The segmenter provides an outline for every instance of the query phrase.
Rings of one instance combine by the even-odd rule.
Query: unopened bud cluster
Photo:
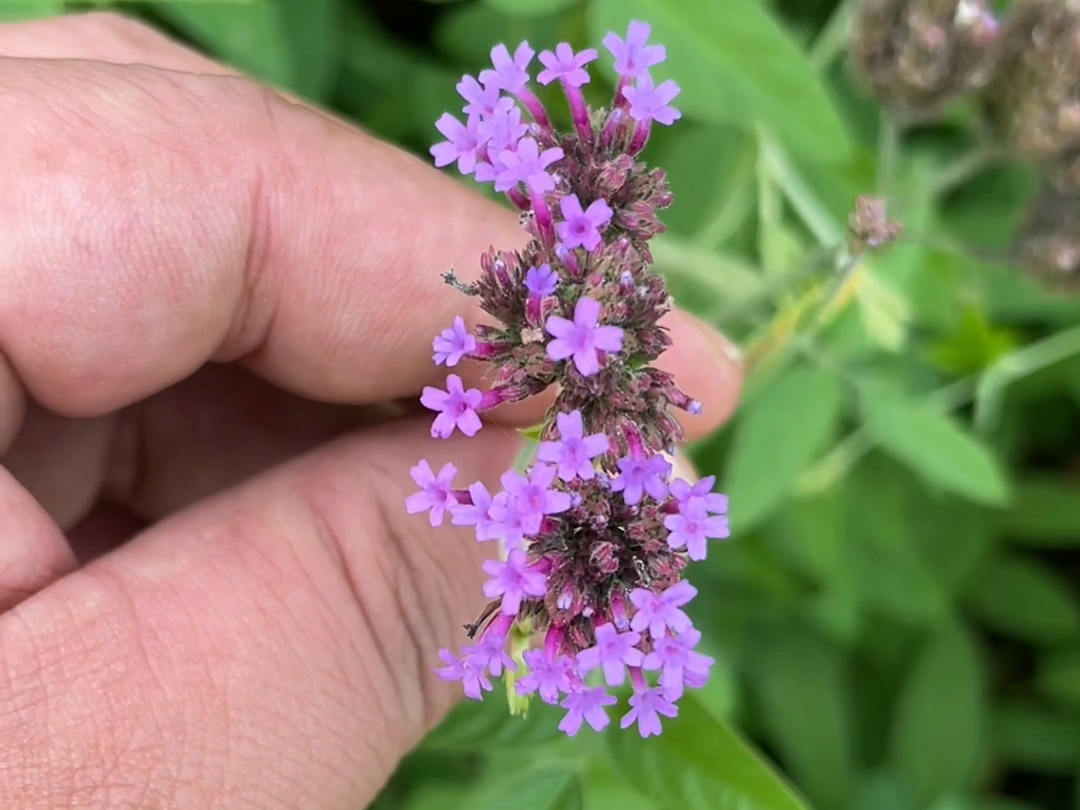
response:
[[[983,85],[989,77],[1000,26],[984,0],[864,0],[854,15],[851,34],[851,54],[858,78],[886,106],[907,117],[917,119],[936,114],[947,103]]]
[[[593,49],[576,52],[566,42],[539,54],[539,84],[560,83],[568,103],[572,129],[560,133],[530,85],[534,49],[522,42],[512,53],[502,44],[492,50],[492,68],[461,80],[465,120],[446,113],[436,124],[446,140],[431,148],[437,167],[455,163],[462,173],[493,184],[518,209],[531,241],[518,252],[492,248],[480,257],[481,274],[476,282],[464,283],[448,272],[446,281],[477,300],[496,323],[469,330],[460,317],[434,340],[434,361],[452,368],[464,359],[490,363],[490,387],[481,392],[450,373],[443,388],[428,387],[420,401],[436,412],[431,435],[445,439],[458,430],[470,437],[482,428],[480,413],[556,387],[555,403],[541,426],[535,460],[524,472],[507,471],[494,494],[481,481],[459,488],[451,463],[436,472],[423,460],[411,472],[419,490],[406,501],[410,513],[427,512],[431,523],[474,527],[478,542],[499,542],[502,553],[484,564],[488,609],[466,629],[471,642],[458,653],[442,649],[440,678],[462,682],[466,696],[478,700],[503,675],[517,700],[532,695],[567,710],[560,728],[573,736],[585,723],[597,731],[609,724],[608,708],[618,701],[607,689],[629,683],[634,690],[621,726],[636,725],[643,737],[661,732],[661,717],[674,717],[684,689],[705,684],[713,660],[695,649],[701,636],[682,609],[697,593],[682,577],[687,561],[704,559],[709,540],[728,536],[726,497],[712,492],[712,477],[693,485],[674,478],[666,455],[683,436],[672,409],[696,413],[702,408],[652,363],[671,343],[659,321],[672,304],[662,278],[651,273],[648,240],[663,229],[657,213],[673,201],[663,173],[638,159],[654,125],[671,125],[680,115],[671,104],[680,91],[673,81],[654,82],[649,69],[666,59],[664,47],[648,43],[649,25],[634,21],[623,38],[611,32],[604,40],[619,78],[610,107],[592,109],[580,90],[590,79],[587,68],[600,55]]]

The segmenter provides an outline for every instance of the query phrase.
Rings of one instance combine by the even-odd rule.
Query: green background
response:
[[[1037,180],[1033,169],[1015,161],[966,172],[979,148],[976,102],[957,103],[936,123],[897,134],[855,84],[844,56],[848,3],[810,0],[256,0],[238,3],[169,2],[125,5],[124,9],[261,78],[332,108],[375,134],[422,153],[438,138],[432,123],[443,112],[460,110],[453,84],[484,65],[491,45],[526,38],[539,50],[565,40],[584,47],[635,18],[649,21],[671,57],[657,72],[682,84],[684,120],[655,136],[646,158],[667,170],[677,201],[664,218],[671,229],[654,243],[657,263],[681,304],[720,326],[746,348],[749,371],[743,406],[732,425],[692,450],[704,473],[716,473],[732,501],[734,538],[689,572],[701,592],[693,615],[718,663],[710,686],[684,700],[681,715],[657,741],[614,731],[566,741],[555,729],[559,713],[537,705],[526,720],[509,717],[499,696],[459,708],[401,767],[375,807],[414,810],[695,810],[1021,810],[1033,807],[1080,809],[1080,297],[1042,288],[1002,257]],[[833,261],[855,195],[878,189],[907,228],[901,244],[864,262],[841,287]],[[4,1],[0,13],[13,20],[62,12],[65,3]],[[602,101],[611,75],[587,88]]]

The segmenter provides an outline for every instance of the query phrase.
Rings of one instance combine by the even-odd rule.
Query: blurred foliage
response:
[[[538,705],[526,719],[508,716],[499,697],[459,707],[403,764],[375,807],[409,810],[685,810],[973,810],[1080,810],[1080,297],[1040,287],[1005,254],[1037,179],[1032,166],[980,161],[978,109],[969,100],[956,103],[938,122],[898,131],[857,88],[843,56],[850,3],[819,0],[257,0],[213,3],[171,1],[124,7],[262,79],[338,111],[376,134],[423,154],[436,137],[433,120],[457,103],[453,86],[463,72],[479,70],[494,43],[525,38],[540,49],[562,40],[597,46],[604,31],[638,17],[649,21],[671,56],[662,73],[683,85],[683,122],[655,136],[647,157],[667,170],[677,199],[654,253],[678,300],[740,341],[747,350],[748,376],[743,407],[732,425],[693,450],[703,473],[717,473],[731,497],[736,537],[691,572],[701,592],[695,618],[719,664],[710,686],[690,699],[662,737],[645,742],[626,732],[561,739],[551,710]],[[851,268],[832,264],[854,196],[877,188],[906,227],[903,242]],[[60,0],[4,0],[0,16],[15,19],[59,13]],[[599,100],[611,88],[593,85],[587,89]],[[107,3],[66,3],[76,10]]]

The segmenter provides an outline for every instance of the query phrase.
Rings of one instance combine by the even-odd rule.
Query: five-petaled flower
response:
[[[550,265],[545,263],[537,267],[532,267],[526,272],[525,285],[530,297],[538,298],[553,295],[558,287],[558,276],[553,270]]]
[[[707,681],[714,659],[694,649],[701,640],[701,633],[694,628],[675,636],[665,636],[655,640],[653,644],[653,650],[645,658],[643,668],[647,670],[661,670],[660,683],[668,699],[676,699],[682,695],[686,683],[690,682],[702,685]]]
[[[441,649],[438,654],[447,666],[434,670],[441,679],[448,681],[459,680],[463,682],[464,692],[467,697],[477,700],[481,699],[483,691],[492,691],[493,687],[484,668],[478,665],[469,657],[459,658],[446,649]]]
[[[630,505],[639,504],[645,492],[658,500],[665,498],[669,489],[665,478],[671,471],[671,464],[659,454],[646,457],[629,456],[618,460],[617,465],[621,473],[611,483],[612,491],[622,492],[625,502]]]
[[[512,58],[505,44],[499,44],[491,50],[491,58],[494,69],[483,70],[479,76],[481,84],[490,84],[512,94],[518,94],[525,89],[529,79],[528,67],[535,53],[527,42],[522,42],[517,48]]]
[[[704,504],[690,500],[678,513],[665,517],[664,525],[670,533],[666,541],[671,549],[686,548],[689,558],[696,561],[704,560],[706,556],[708,539],[721,539],[729,536],[728,519],[724,516],[709,515]]]
[[[638,21],[631,21],[628,27],[628,31],[625,41],[612,31],[603,38],[603,44],[615,58],[615,71],[623,77],[639,79],[648,75],[648,69],[666,59],[666,52],[663,45],[646,45],[652,28],[646,23]]]
[[[414,514],[428,510],[431,526],[441,526],[446,511],[455,507],[458,503],[453,493],[452,483],[457,471],[453,464],[446,462],[436,477],[427,460],[422,460],[410,470],[411,477],[421,491],[410,495],[406,500],[406,507],[409,514]]]
[[[455,116],[447,113],[441,116],[436,124],[437,129],[448,139],[431,147],[431,151],[437,167],[444,167],[456,162],[461,173],[467,175],[473,173],[478,163],[478,152],[482,145],[482,138],[477,128],[479,120],[471,115],[466,124],[462,124]]]
[[[572,358],[579,373],[584,376],[592,376],[600,370],[600,351],[612,354],[621,352],[623,343],[623,331],[617,326],[599,326],[600,303],[586,296],[579,299],[575,307],[573,321],[557,316],[548,317],[544,328],[554,339],[547,344],[547,357],[556,361]]]
[[[644,654],[636,646],[642,637],[639,633],[631,631],[620,633],[614,624],[606,623],[595,628],[596,644],[578,653],[578,664],[585,673],[601,667],[606,681],[611,686],[621,685],[625,679],[625,666],[640,667],[644,660]]]
[[[575,736],[586,721],[596,732],[602,731],[610,722],[604,707],[616,704],[618,700],[602,687],[593,687],[569,694],[560,705],[569,711],[559,725],[559,729],[569,736]]]
[[[654,121],[664,125],[671,125],[681,117],[681,113],[669,104],[681,92],[674,81],[669,80],[662,82],[659,86],[655,86],[651,77],[646,75],[637,80],[636,86],[628,86],[623,91],[623,95],[630,104],[629,113],[634,120],[644,123]]]
[[[537,80],[541,85],[546,85],[558,79],[571,87],[580,87],[589,82],[589,75],[583,66],[599,58],[596,50],[591,48],[583,50],[575,54],[570,44],[564,42],[557,45],[554,52],[545,50],[539,54],[539,60],[546,67],[537,75]]]
[[[637,692],[628,699],[632,710],[621,719],[620,726],[625,729],[637,722],[640,735],[644,738],[660,734],[662,730],[660,715],[671,718],[677,715],[678,709],[668,698],[665,693],[665,689],[657,687]]]
[[[570,249],[581,247],[591,251],[596,249],[601,243],[601,231],[610,221],[613,215],[613,211],[605,200],[598,199],[591,203],[587,209],[582,209],[581,203],[576,194],[564,196],[560,201],[560,209],[564,220],[556,224],[556,232],[563,248]]]
[[[555,180],[547,170],[549,166],[563,158],[564,154],[562,149],[555,147],[540,152],[537,142],[532,137],[524,137],[517,145],[516,151],[505,150],[499,154],[499,163],[501,167],[495,178],[495,187],[497,191],[507,191],[520,183],[524,184],[531,190],[537,192],[551,192],[555,187]]]
[[[462,317],[456,316],[452,327],[443,330],[433,341],[433,359],[436,365],[445,363],[447,367],[452,367],[457,365],[463,357],[476,350],[476,340],[468,331]]]
[[[547,587],[547,576],[540,566],[528,564],[525,552],[515,549],[510,552],[506,561],[488,560],[483,563],[483,570],[492,578],[485,583],[483,588],[485,595],[491,598],[501,598],[500,610],[505,615],[513,616],[519,612],[522,601],[529,597],[539,598],[545,595]]]
[[[439,413],[432,424],[431,435],[438,438],[448,438],[456,428],[469,437],[473,436],[481,429],[482,424],[476,410],[482,402],[483,394],[479,389],[465,389],[461,378],[454,373],[447,376],[447,391],[430,386],[424,388],[420,402],[426,407]]]
[[[690,602],[697,594],[697,590],[688,582],[680,581],[659,594],[639,587],[630,592],[630,600],[637,611],[631,619],[631,629],[642,634],[647,630],[654,639],[662,638],[668,630],[677,633],[683,633],[692,629],[691,621],[681,608]]]
[[[594,479],[596,472],[592,461],[608,451],[609,443],[607,436],[601,433],[585,436],[582,417],[580,411],[576,410],[566,414],[557,414],[556,423],[560,438],[559,441],[543,441],[537,449],[537,460],[557,465],[558,476],[565,481],[570,482],[577,478],[588,480]]]

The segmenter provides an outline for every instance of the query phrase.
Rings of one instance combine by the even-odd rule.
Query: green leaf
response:
[[[992,558],[977,570],[965,592],[966,605],[988,625],[1001,633],[1038,644],[1055,644],[1080,638],[1080,605],[1069,584],[1052,568],[1033,559],[1018,555],[1001,555]]]
[[[331,90],[340,67],[342,52],[341,33],[341,20],[339,0],[280,0],[283,20],[291,50],[294,80],[291,86],[300,95],[313,100],[324,100]]]
[[[483,0],[488,6],[505,13],[521,16],[536,16],[561,11],[580,2],[580,0]]]
[[[854,796],[856,782],[850,710],[840,659],[832,648],[806,632],[792,632],[767,640],[754,680],[765,724],[784,762],[809,798],[817,805],[824,807],[846,807]]]
[[[842,385],[836,375],[820,367],[798,366],[784,372],[763,391],[739,421],[725,476],[727,491],[731,501],[733,524],[743,532],[777,506],[793,487],[798,477],[809,465],[832,437],[842,404]]]
[[[489,782],[481,782],[473,793],[469,794],[462,805],[470,810],[555,810],[579,810],[582,805],[581,790],[577,775],[577,764],[573,761],[540,762],[539,763]]]
[[[281,7],[270,0],[248,0],[241,3],[216,3],[160,2],[154,4],[155,11],[218,57],[256,77],[282,87],[293,87],[296,73],[288,33]]]
[[[965,431],[951,418],[932,409],[926,405],[877,391],[861,397],[861,404],[867,427],[885,451],[909,466],[929,482],[976,501],[991,504],[1002,504],[1007,498],[1006,482],[997,462],[986,447]]]
[[[606,735],[617,766],[627,781],[665,807],[683,810],[808,810],[807,806],[773,767],[765,762],[738,734],[703,711],[692,696],[681,699],[679,718],[665,721],[664,733],[658,738],[643,740],[634,733],[614,733]]]
[[[581,778],[584,810],[660,810],[660,805],[652,799],[643,795],[617,774],[606,758],[588,757],[582,767]]]
[[[765,5],[753,0],[724,0],[723,4],[708,0],[598,0],[590,8],[592,41],[598,45],[608,30],[624,35],[630,20],[647,20],[653,27],[652,41],[665,45],[669,59],[655,69],[658,80],[674,78],[683,90],[676,103],[689,117],[719,123],[762,124],[791,149],[823,159],[844,160],[851,150],[848,136],[822,80],[795,43],[770,14]]]
[[[979,654],[972,640],[963,628],[950,623],[928,639],[916,658],[901,691],[890,747],[890,761],[895,772],[903,778],[917,799],[917,806],[924,806],[947,793],[963,786],[972,775],[980,751],[984,719],[984,674]]]
[[[4,0],[0,5],[0,21],[13,22],[49,17],[61,14],[64,10],[63,0]]]
[[[1039,691],[1049,699],[1072,710],[1080,710],[1080,648],[1050,651],[1039,662],[1037,681]]]
[[[990,742],[996,756],[1015,767],[1040,773],[1071,773],[1080,761],[1080,719],[1054,710],[1023,702],[1008,702],[997,706],[991,715]]]
[[[519,748],[529,748],[561,738],[562,734],[557,727],[565,712],[536,700],[532,701],[527,715],[515,716],[510,714],[506,696],[500,685],[482,701],[466,701],[458,705],[424,740],[423,747],[427,749],[449,751],[492,751]]]
[[[1004,518],[1004,527],[1011,537],[1026,545],[1041,547],[1069,547],[1080,546],[1080,484],[1058,476],[1035,476],[1020,480],[1016,485],[1011,508]]]

